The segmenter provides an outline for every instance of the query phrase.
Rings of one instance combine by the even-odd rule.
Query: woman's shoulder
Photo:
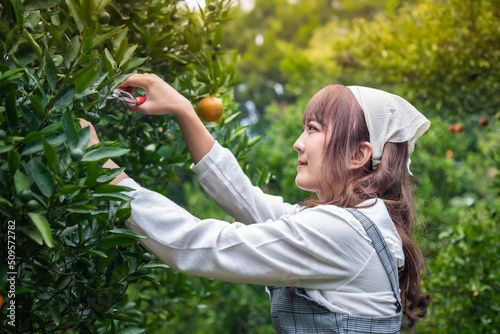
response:
[[[343,237],[349,237],[354,238],[354,233],[362,238],[370,244],[371,241],[362,225],[350,212],[343,208],[333,205],[318,205],[318,206],[303,209],[299,214],[310,216],[310,221],[327,233],[331,233],[335,235],[342,231]],[[357,209],[373,221],[380,231],[398,267],[404,265],[404,255],[402,247],[402,242],[387,209],[384,202],[379,199],[374,199],[362,203],[363,208]]]
[[[336,235],[340,232],[343,231],[344,236],[351,234],[347,232],[354,232],[360,236],[368,242],[371,241],[360,222],[348,211],[344,208],[334,205],[319,205],[309,208],[304,208],[299,214],[311,216],[317,218],[311,221],[317,225],[321,225],[322,229],[329,230]],[[348,229],[339,229],[342,227],[346,228]]]

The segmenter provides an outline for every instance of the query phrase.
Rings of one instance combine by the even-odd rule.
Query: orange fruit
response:
[[[464,126],[462,124],[458,123],[456,125],[455,123],[454,130],[456,132],[463,132],[464,130]]]
[[[4,296],[0,295],[0,310],[3,304],[3,297]]]
[[[448,158],[452,158],[453,156],[453,151],[449,150],[447,150],[445,154],[446,157]]]
[[[221,100],[213,96],[209,96],[204,98],[198,103],[197,107],[198,115],[204,120],[208,122],[214,122],[221,118],[223,111],[223,105]]]
[[[456,124],[452,123],[448,126],[448,131],[452,133],[455,132],[455,125]]]
[[[489,122],[487,117],[481,117],[478,122],[480,126],[484,126],[483,127],[488,125]]]

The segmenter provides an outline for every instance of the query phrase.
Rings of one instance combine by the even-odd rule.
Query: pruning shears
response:
[[[114,89],[112,94],[111,95],[106,97],[106,99],[114,99],[119,100],[126,103],[139,105],[143,104],[146,100],[146,97],[141,95],[134,98],[135,97],[131,94],[138,89],[131,87],[126,87],[124,88],[118,88]]]

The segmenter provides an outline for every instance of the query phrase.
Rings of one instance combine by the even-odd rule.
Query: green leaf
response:
[[[104,252],[96,250],[88,249],[82,249],[82,251],[88,254],[98,256],[102,258],[106,258],[108,257]]]
[[[122,31],[122,29],[121,27],[117,27],[112,30],[104,34],[101,34],[94,38],[93,41],[93,46],[97,45],[101,45],[100,44],[114,35]]]
[[[45,60],[44,64],[45,68],[47,81],[51,90],[54,91],[57,85],[58,80],[57,79],[57,70],[53,60],[49,53],[45,50]]]
[[[135,272],[131,274],[122,279],[121,282],[125,282],[134,283],[141,279],[149,281],[158,285],[160,285],[160,283],[155,280],[150,276],[144,273],[139,272]]]
[[[105,148],[98,149],[88,152],[83,156],[82,161],[97,161],[116,157],[121,156],[128,153],[131,150],[129,149],[107,147]]]
[[[134,45],[127,49],[121,61],[120,62],[119,67],[122,67],[133,55],[138,46],[139,45]]]
[[[84,30],[85,26],[85,22],[80,9],[79,4],[80,3],[76,3],[72,0],[65,0],[65,1],[72,16],[80,32]]]
[[[225,119],[224,120],[224,124],[227,124],[233,120],[242,113],[240,112],[242,111],[238,112],[237,112],[233,114]]]
[[[65,134],[59,131],[57,132],[52,133],[45,137],[46,140],[51,146],[56,147],[61,144],[65,142],[66,138]],[[39,152],[44,149],[43,142],[41,139],[31,143],[27,144],[23,150],[22,155],[27,155]],[[43,130],[39,132],[42,134]]]
[[[9,207],[13,207],[13,204],[12,203],[8,201],[4,198],[0,196],[0,205],[9,206]]]
[[[219,44],[220,44],[223,38],[223,31],[222,27],[219,26],[215,31],[213,39],[212,46],[215,47]]]
[[[21,113],[24,119],[26,120],[27,124],[32,131],[38,131],[40,125],[38,120],[34,114],[24,105],[20,105],[20,107]]]
[[[124,201],[129,201],[133,199],[133,198],[122,193],[103,193],[105,194],[94,193],[93,196],[95,198],[102,200]]]
[[[90,140],[90,127],[86,127],[81,129],[77,131],[78,142],[76,146],[76,148],[78,148],[82,150],[83,151],[85,151]]]
[[[107,317],[105,318],[119,320],[126,322],[131,322],[140,323],[140,321],[134,318],[124,314],[117,314],[109,313],[105,315]],[[144,330],[143,329],[140,333],[144,332]],[[137,333],[136,331],[135,333]]]
[[[80,93],[86,89],[90,87],[90,86],[98,77],[100,73],[100,71],[99,67],[95,67],[88,71],[84,74],[81,76],[77,77],[77,79],[75,83],[75,89],[77,94]]]
[[[47,22],[44,19],[44,25],[50,33],[53,38],[56,42],[59,47],[65,52],[67,51],[67,47],[68,47],[66,43],[62,37],[60,32],[59,32],[57,27],[52,24]],[[43,21],[43,16],[42,19]]]
[[[30,33],[25,29],[23,29],[23,36],[28,42],[28,43],[32,48],[40,62],[42,62],[43,58],[42,51],[40,46],[34,39]]]
[[[42,9],[48,9],[57,5],[60,1],[61,0],[38,0],[26,6],[25,10],[28,11],[34,11]]]
[[[23,24],[23,20],[24,8],[22,2],[19,0],[13,0],[6,3],[9,4],[9,2],[12,7],[11,7],[14,12],[17,25],[20,26]]]
[[[4,73],[0,75],[0,87],[2,87],[19,78],[23,76],[23,73],[18,73],[25,70],[23,69],[25,68],[16,68],[4,72]]]
[[[45,138],[42,138],[45,154],[47,159],[47,163],[49,167],[54,173],[58,173],[59,171],[59,165],[60,161],[59,160],[59,156],[56,150],[49,144]]]
[[[61,316],[60,312],[58,308],[51,304],[48,304],[48,307],[54,321],[54,323],[57,327],[59,325],[61,320]]]
[[[251,139],[248,143],[247,148],[249,148],[253,146],[263,139],[266,136],[264,135],[261,135],[257,136]]]
[[[61,120],[63,129],[67,139],[68,139],[68,143],[71,149],[73,149],[77,147],[78,141],[78,137],[73,120],[73,116],[71,110],[67,109],[64,113]]]
[[[108,232],[113,233],[113,235],[118,235],[126,238],[139,239],[143,239],[148,237],[144,236],[143,236],[136,233],[130,230],[126,229],[113,229]]]
[[[132,202],[124,202],[116,212],[116,217],[120,222],[124,222],[130,217],[131,213],[131,208],[130,203]]]
[[[7,96],[5,103],[6,109],[7,123],[10,129],[14,130],[16,126],[18,121],[17,118],[18,113],[17,110],[16,99],[16,95],[17,91],[11,91]]]
[[[105,268],[109,266],[114,260],[117,254],[116,249],[110,248],[111,249],[104,250],[104,253],[108,256],[105,258],[98,258],[98,270],[101,271]]]
[[[245,131],[248,126],[242,126],[244,127],[240,127],[228,140],[229,141],[231,141],[239,136],[241,136]]]
[[[8,163],[9,169],[12,173],[13,172],[19,168],[20,164],[21,157],[19,153],[15,150],[10,150],[8,153]]]
[[[95,10],[97,5],[95,0],[80,0],[81,4],[81,10],[83,18],[88,22],[90,22],[92,19],[92,14],[93,14]]]
[[[20,229],[25,235],[29,237],[40,245],[43,245],[43,238],[39,231],[36,229],[30,226],[26,226],[28,227],[19,227],[19,231]]]
[[[65,195],[77,193],[78,192],[85,188],[85,186],[70,184],[71,185],[66,185],[61,188],[60,193],[61,194]]]
[[[57,122],[56,122],[47,126],[40,131],[40,133],[45,134],[49,134],[57,130],[62,129],[62,125],[60,121],[59,121]]]
[[[69,106],[73,101],[75,96],[75,88],[74,84],[72,84],[58,92],[58,93],[54,99],[54,103],[53,108],[56,110]]]
[[[136,243],[136,239],[129,238],[118,235],[112,235],[102,239],[98,244],[98,246],[103,247],[110,247],[121,246],[130,245]]]
[[[109,175],[99,176],[96,181],[100,183],[105,183],[110,181],[114,179],[120,174],[124,171],[124,168],[114,168],[116,169],[111,169],[111,173]]]
[[[171,268],[167,265],[163,263],[149,263],[147,264],[146,264],[140,268],[141,270],[144,269],[167,269]]]
[[[98,13],[104,10],[106,6],[107,7],[112,1],[113,0],[99,0],[99,3],[97,7],[96,12]]]
[[[44,98],[46,95],[46,93],[42,83],[28,70],[25,71],[25,72],[33,81],[36,85],[39,90]]]
[[[87,175],[86,184],[89,188],[94,187],[98,178],[99,173],[99,169],[96,162],[86,162],[85,164],[87,172]]]
[[[35,213],[28,213],[28,215],[31,219],[42,236],[43,239],[45,243],[49,248],[53,247],[53,241],[49,224],[46,218],[43,216],[39,214]]]
[[[21,191],[29,189],[29,182],[27,177],[24,173],[17,169],[14,175],[14,182],[17,194],[18,193],[22,192]]]
[[[171,53],[166,53],[165,52],[164,57],[169,59],[175,62],[177,62],[184,65],[188,63],[186,60],[182,59],[179,57]]]
[[[258,181],[258,187],[261,187],[266,184],[269,178],[270,174],[268,170],[268,166],[265,166],[263,170],[260,173]]]
[[[105,59],[104,57],[105,62],[105,66],[107,70],[109,75],[112,76],[116,67],[116,63],[113,58],[113,57],[107,48],[106,47],[104,51],[105,55]]]
[[[130,70],[135,68],[138,66],[142,65],[148,58],[138,58],[135,57],[131,58],[130,62],[126,63],[122,68],[122,70]]]
[[[97,193],[113,193],[126,191],[130,191],[132,190],[131,188],[115,185],[108,184],[104,184],[97,187],[94,192]]]
[[[10,145],[0,145],[0,154],[3,153],[10,151],[14,146]]]
[[[38,160],[31,160],[30,165],[31,163],[32,174],[35,182],[44,196],[49,197],[53,194],[55,186],[54,179],[53,175],[47,167]]]

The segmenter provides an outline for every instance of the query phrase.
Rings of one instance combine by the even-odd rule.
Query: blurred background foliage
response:
[[[174,118],[132,114],[117,103],[106,103],[103,97],[129,73],[147,71],[159,74],[194,102],[211,93],[223,99],[227,115],[210,129],[220,142],[232,150],[254,183],[290,202],[299,202],[310,196],[294,186],[296,155],[291,146],[301,131],[301,115],[310,97],[326,84],[366,85],[402,95],[432,120],[431,128],[418,142],[411,164],[419,214],[417,236],[429,264],[423,288],[433,296],[427,319],[410,332],[427,333],[498,333],[500,326],[500,270],[497,265],[497,253],[500,248],[499,211],[500,173],[500,100],[499,82],[500,46],[499,1],[490,0],[272,0],[209,1],[199,7],[179,1],[19,1],[8,1],[1,6],[2,61],[0,71],[1,112],[0,163],[2,237],[6,238],[7,218],[18,217],[18,302],[23,319],[18,331],[26,333],[43,325],[49,331],[148,333],[273,333],[269,312],[269,300],[262,286],[232,284],[180,274],[159,265],[122,226],[130,204],[123,197],[120,214],[101,193],[116,194],[120,188],[100,188],[110,180],[94,168],[105,160],[74,162],[70,155],[87,137],[80,129],[75,140],[70,120],[80,116],[96,123],[104,146],[89,149],[115,148],[116,160],[141,184],[171,197],[197,216],[233,220],[206,196],[188,169],[190,163]],[[58,164],[44,169],[29,159],[48,163],[49,157],[58,157]],[[25,202],[19,197],[28,186],[36,203]],[[55,181],[52,191],[42,184],[50,174]],[[100,22],[102,11],[109,13],[109,22]],[[94,301],[106,293],[104,305]],[[94,239],[80,239],[92,231]],[[89,182],[89,174],[102,182]],[[6,286],[0,285],[0,293],[5,296]],[[5,306],[0,313],[5,322]]]

